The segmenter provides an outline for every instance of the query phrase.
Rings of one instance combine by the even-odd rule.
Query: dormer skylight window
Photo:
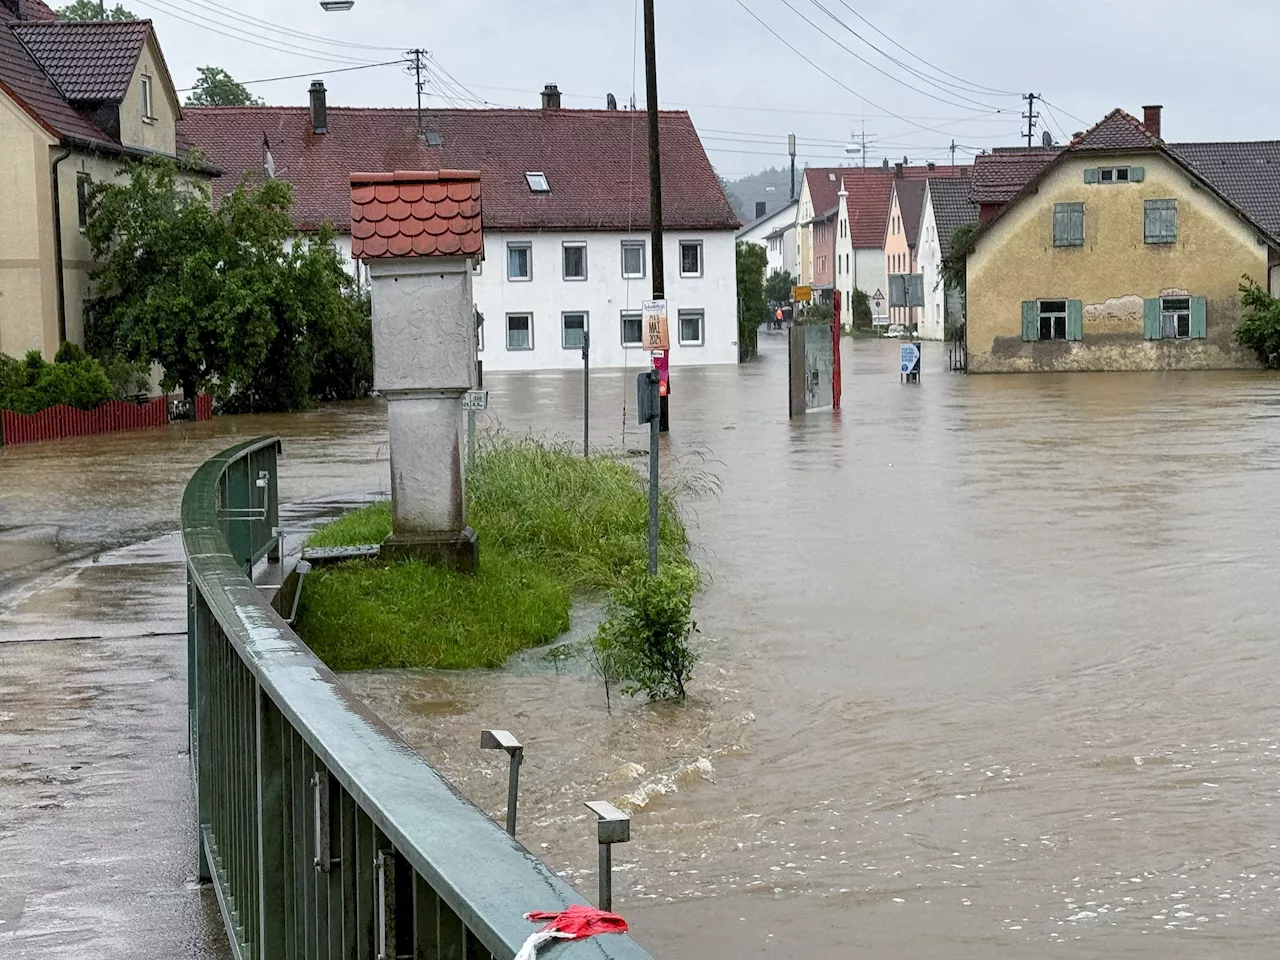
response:
[[[525,175],[530,190],[534,193],[550,193],[550,186],[547,177],[544,172],[527,172]]]

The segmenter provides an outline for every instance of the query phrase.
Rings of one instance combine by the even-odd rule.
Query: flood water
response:
[[[715,475],[721,492],[686,503],[697,558],[709,580],[697,603],[703,659],[684,707],[618,703],[607,713],[602,689],[586,675],[527,657],[501,673],[355,673],[348,681],[465,793],[497,817],[505,806],[505,765],[477,747],[482,726],[508,727],[525,742],[519,837],[594,899],[595,835],[581,801],[609,798],[634,810],[632,842],[615,850],[615,905],[655,957],[1161,958],[1273,956],[1280,930],[1280,655],[1274,618],[1280,535],[1280,380],[1260,373],[1197,373],[967,377],[946,373],[941,345],[926,345],[922,384],[898,384],[895,343],[845,343],[845,409],[787,422],[784,341],[762,334],[762,360],[739,368],[675,371],[671,434],[664,441],[664,471]],[[0,525],[36,565],[51,527],[59,551],[173,530],[181,487],[195,465],[242,434],[285,433],[284,498],[386,489],[384,411],[372,402],[318,411],[300,418],[234,418],[163,431],[0,451]],[[490,376],[492,417],[509,429],[581,438],[581,378],[558,374]],[[634,370],[593,376],[592,435],[601,446],[644,448],[647,439],[622,416],[633,419]]]

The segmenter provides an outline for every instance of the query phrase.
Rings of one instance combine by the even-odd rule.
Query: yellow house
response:
[[[1166,144],[1160,137],[1160,107],[1149,107],[1142,122],[1118,109],[1040,166],[1012,201],[997,210],[984,207],[984,224],[967,259],[966,335],[970,372],[1095,371],[1256,367],[1254,356],[1234,343],[1234,333],[1242,313],[1238,287],[1243,275],[1274,288],[1273,276],[1280,278],[1280,194],[1270,172],[1280,160],[1280,142],[1233,144]],[[982,164],[975,166],[975,191],[981,190]]]
[[[61,22],[40,0],[0,0],[0,352],[17,357],[35,348],[51,359],[61,341],[84,342],[84,302],[89,296],[90,249],[83,233],[87,189],[92,182],[116,177],[125,158],[177,154],[176,122],[180,114],[179,102],[150,22]]]

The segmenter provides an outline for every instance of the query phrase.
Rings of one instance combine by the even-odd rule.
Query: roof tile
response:
[[[151,21],[69,21],[56,20],[44,22],[11,22],[10,27],[66,99],[73,102],[118,102],[123,99],[133,76],[140,52],[151,31]]]
[[[349,175],[352,257],[359,259],[392,257],[446,255],[475,255],[483,252],[481,206],[479,199],[472,200],[473,188],[480,180],[480,172],[445,170],[441,171],[398,171],[391,175],[356,173]],[[433,193],[447,184],[447,193],[463,194],[463,203],[448,198],[435,203],[422,199],[407,199]],[[370,195],[370,182],[376,185]]]
[[[929,183],[929,191],[942,257],[950,256],[952,236],[959,227],[969,224],[976,224],[979,220],[979,208],[969,200],[969,183],[952,179],[931,179]]]
[[[1159,143],[1136,118],[1118,107],[1083,134],[1071,141],[1070,148],[1075,151],[1097,150],[1101,151],[1155,148]]]
[[[415,110],[332,107],[328,111],[328,133],[314,134],[306,107],[187,107],[179,131],[226,174],[213,184],[216,199],[233,189],[245,174],[262,179],[264,135],[275,163],[276,175],[294,187],[293,219],[300,228],[346,223],[351,171],[363,169],[440,171],[437,181],[423,183],[425,197],[435,202],[451,197],[465,213],[465,201],[478,200],[483,185],[485,226],[493,230],[648,230],[649,214],[646,119],[643,111],[506,109],[424,111],[424,125],[442,136],[443,146],[431,147],[418,134]],[[734,229],[738,224],[687,113],[665,110],[660,114],[663,160],[664,221],[669,230]],[[548,195],[531,195],[524,173],[543,170],[552,188]],[[481,183],[459,178],[450,168],[481,171]]]

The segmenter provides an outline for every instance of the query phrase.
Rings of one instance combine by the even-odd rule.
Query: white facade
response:
[[[842,191],[837,215],[836,252],[836,286],[842,293],[842,301],[847,305],[855,288],[863,291],[869,299],[873,316],[887,316],[887,280],[883,248],[854,248],[852,240],[846,194]]]
[[[738,240],[757,244],[767,251],[766,278],[776,272],[788,271],[795,275],[796,246],[796,227],[799,201],[792,201],[777,210],[741,228],[736,235]]]
[[[918,270],[923,276],[924,306],[918,321],[918,334],[922,340],[943,340],[946,318],[946,292],[942,275],[942,256],[930,192],[926,190],[919,237],[917,258]]]
[[[473,275],[475,306],[484,317],[479,354],[486,371],[582,369],[579,317],[585,315],[585,326],[590,332],[590,361],[592,368],[648,367],[651,357],[637,343],[623,344],[624,313],[628,336],[638,335],[641,303],[651,297],[651,253],[648,233],[515,233],[485,232],[485,258]],[[721,230],[704,232],[668,232],[663,237],[672,367],[738,363],[736,260],[734,232]],[[565,279],[565,247],[586,247],[586,279]],[[623,242],[643,246],[643,271],[640,276],[623,276]],[[508,255],[511,248],[528,249],[529,279],[513,279],[508,276]],[[682,246],[700,246],[701,273],[687,275],[682,269]],[[338,237],[340,251],[350,260],[350,237]]]

